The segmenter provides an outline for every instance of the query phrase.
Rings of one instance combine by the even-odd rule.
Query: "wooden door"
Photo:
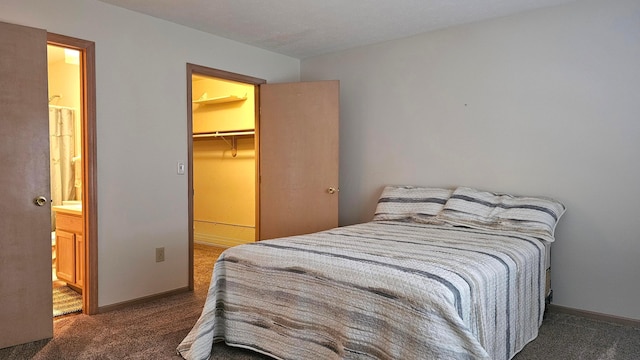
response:
[[[318,82],[267,84],[260,85],[260,113],[258,129],[259,139],[259,240],[316,232],[338,226],[339,117],[339,81],[322,81]]]
[[[44,30],[4,23],[0,23],[0,115],[0,162],[3,168],[0,174],[0,189],[2,196],[0,203],[0,335],[0,348],[51,337],[53,336],[51,246],[51,210],[49,201],[49,138],[47,99],[47,63],[46,54],[47,34]],[[37,206],[33,200],[40,195],[48,200],[42,206]]]

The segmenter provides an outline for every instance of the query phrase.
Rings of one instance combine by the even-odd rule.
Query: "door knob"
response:
[[[46,197],[42,196],[39,196],[34,199],[34,203],[38,206],[44,206],[47,202],[47,201]]]
[[[337,192],[339,192],[339,188],[329,187],[327,190],[329,194],[333,194]]]

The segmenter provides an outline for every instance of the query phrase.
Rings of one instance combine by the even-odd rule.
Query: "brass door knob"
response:
[[[340,191],[339,190],[338,188],[331,187],[330,186],[327,190],[329,194],[333,194]]]

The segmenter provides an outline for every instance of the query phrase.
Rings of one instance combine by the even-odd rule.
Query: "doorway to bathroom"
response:
[[[95,69],[94,42],[87,41],[49,33],[45,30],[14,24],[0,22],[0,52],[2,56],[0,63],[0,106],[3,110],[0,119],[0,149],[4,170],[0,176],[4,188],[11,190],[4,192],[5,198],[0,208],[2,229],[0,259],[0,271],[3,275],[2,285],[3,295],[0,299],[0,347],[6,347],[37,340],[53,337],[52,289],[51,215],[49,173],[49,143],[47,57],[46,49],[47,43],[69,47],[80,51],[80,61],[83,79],[82,117],[83,121],[83,206],[85,244],[89,243],[87,256],[84,304],[85,312],[96,313],[97,297],[96,245],[95,188],[96,183],[95,158]]]
[[[84,281],[84,268],[85,260],[82,207],[82,127],[80,51],[70,48],[48,44],[47,50],[50,165],[50,183],[52,214],[51,222],[52,262],[53,317],[81,312]]]
[[[97,312],[97,246],[95,178],[96,174],[95,141],[95,86],[93,42],[48,33],[47,40],[47,62],[48,92],[51,208],[52,280],[53,315],[60,316],[77,313],[93,314]]]
[[[4,171],[0,173],[0,182],[3,188],[3,200],[0,204],[0,226],[3,230],[0,236],[0,272],[2,276],[0,303],[0,348],[50,337],[54,334],[51,307],[50,222],[50,208],[46,205],[49,197],[48,170],[48,146],[46,52],[46,31],[0,22],[0,84],[0,107],[2,111],[0,117],[0,155]]]

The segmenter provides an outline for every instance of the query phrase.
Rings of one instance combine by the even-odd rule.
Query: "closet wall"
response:
[[[227,247],[255,241],[255,190],[256,186],[255,137],[251,133],[255,127],[255,102],[253,86],[224,80],[194,76],[192,83],[193,89],[193,173],[194,195],[194,242]],[[239,131],[244,133],[238,136]]]

